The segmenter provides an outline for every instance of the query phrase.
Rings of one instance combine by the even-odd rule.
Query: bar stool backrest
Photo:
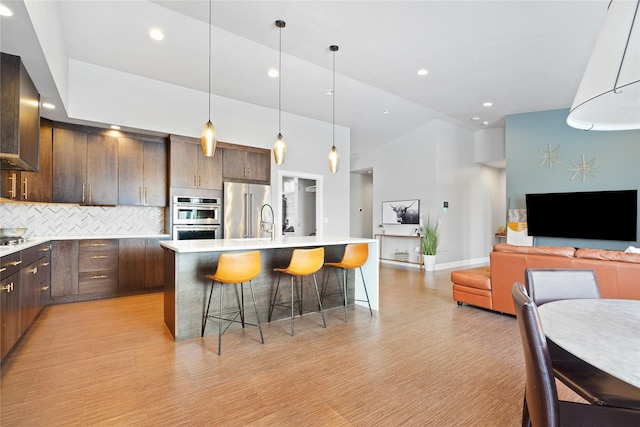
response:
[[[247,282],[253,279],[260,273],[261,267],[260,251],[251,251],[253,252],[228,253],[224,253],[220,255],[216,272],[214,276],[216,281],[224,283],[242,283]]]
[[[358,268],[363,266],[366,262],[368,258],[368,243],[359,243],[357,244],[350,244],[346,245],[344,255],[342,260],[340,263],[343,268],[350,269]]]
[[[309,249],[294,249],[291,258],[290,263],[286,270],[289,274],[302,276],[316,273],[324,265],[324,247]]]

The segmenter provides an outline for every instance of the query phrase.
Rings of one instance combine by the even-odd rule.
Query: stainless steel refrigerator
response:
[[[270,237],[270,234],[263,231],[260,226],[260,219],[261,209],[264,204],[271,204],[271,185],[250,184],[234,182],[224,182],[224,200],[224,238],[245,238]],[[269,219],[272,212],[269,211]]]

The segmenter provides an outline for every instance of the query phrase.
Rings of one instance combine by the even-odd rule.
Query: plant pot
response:
[[[425,268],[426,271],[435,271],[436,257],[436,255],[423,255],[423,264]]]

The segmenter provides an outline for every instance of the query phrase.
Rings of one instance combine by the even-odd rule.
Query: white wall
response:
[[[373,194],[373,177],[369,174],[365,174],[351,173],[350,186],[351,193],[350,198],[350,205],[349,210],[351,234],[352,237],[373,238],[373,204],[372,200]]]
[[[435,120],[375,150],[352,159],[352,170],[373,168],[373,233],[378,233],[378,225],[381,221],[381,202],[419,198],[422,217],[429,215],[441,218],[441,243],[438,255],[437,268],[449,268],[488,261],[488,255],[492,247],[497,218],[502,217],[499,199],[504,206],[504,174],[499,170],[479,164],[474,161],[474,136],[472,132],[441,121]],[[410,234],[413,226],[405,225],[385,225],[386,234]],[[415,242],[406,244],[395,242],[394,246],[412,251]],[[449,201],[449,208],[444,212],[443,201]]]

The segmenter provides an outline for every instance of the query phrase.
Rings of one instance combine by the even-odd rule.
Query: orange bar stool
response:
[[[346,245],[343,257],[340,262],[332,262],[324,263],[324,266],[334,268],[338,277],[338,269],[342,270],[343,284],[341,291],[336,293],[342,295],[344,301],[345,321],[348,321],[347,285],[347,270],[359,268],[365,291],[366,300],[354,300],[356,301],[367,302],[369,306],[370,314],[373,315],[363,272],[362,267],[366,262],[368,258],[368,243],[359,243],[357,244],[350,244]],[[322,300],[327,296],[332,295],[326,293],[329,276],[327,273],[323,287]]]
[[[204,276],[208,279],[212,280],[211,288],[206,311],[203,318],[201,336],[204,336],[207,320],[210,318],[218,319],[218,355],[221,355],[221,337],[225,333],[232,323],[241,323],[243,328],[247,325],[258,326],[262,344],[264,344],[264,339],[260,321],[256,305],[254,291],[251,281],[259,274],[261,267],[260,251],[251,251],[253,252],[233,253],[224,253],[220,255],[217,267],[215,274]],[[224,288],[228,285],[237,285],[240,284],[240,299],[236,298],[238,308],[230,311],[223,311],[224,293]],[[257,322],[256,324],[250,323],[245,321],[244,298],[244,282],[249,282],[250,290]],[[220,282],[220,307],[218,312],[214,313],[209,313],[214,286],[216,282]],[[222,328],[222,320],[229,322],[224,331]],[[229,314],[234,316],[228,319]],[[239,315],[241,320],[237,320]]]
[[[290,308],[291,312],[291,335],[294,336],[294,308],[297,303],[301,317],[303,313],[303,277],[312,274],[320,312],[322,316],[323,325],[326,329],[326,322],[316,279],[315,273],[322,268],[324,261],[324,247],[311,249],[294,249],[291,258],[289,266],[285,268],[274,268],[274,272],[280,273],[278,279],[275,293],[271,305],[269,315],[269,321],[271,321],[274,307],[278,306]],[[278,302],[279,283],[283,273],[291,276],[291,305]],[[298,299],[294,299],[294,277],[300,277],[300,286],[295,288],[295,293]]]

